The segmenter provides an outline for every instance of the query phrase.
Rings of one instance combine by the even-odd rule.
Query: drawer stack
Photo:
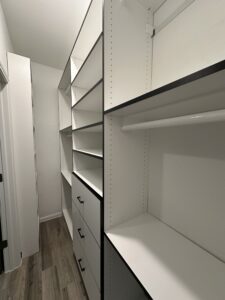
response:
[[[101,287],[100,280],[100,258],[101,254],[100,235],[100,208],[101,210],[100,200],[91,192],[87,188],[75,175],[73,175],[72,182],[72,193],[73,229],[73,248],[76,260],[86,288],[90,300],[96,300],[101,299],[100,294]]]

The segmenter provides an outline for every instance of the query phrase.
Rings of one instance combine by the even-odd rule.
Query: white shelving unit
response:
[[[70,76],[70,66],[69,62],[68,62],[60,82],[59,87],[59,123],[60,143],[61,165],[62,189],[62,209],[63,215],[67,225],[71,237],[73,240],[72,210],[72,193],[71,189],[72,183],[72,131],[71,106],[71,99]]]
[[[192,1],[117,1],[105,1],[104,18],[105,29],[104,42],[104,105],[105,109],[104,124],[104,211],[106,244],[105,263],[105,296],[106,300],[121,299],[126,300],[147,299],[151,298],[159,300],[170,299],[197,300],[224,299],[225,258],[224,221],[225,204],[224,200],[225,192],[223,180],[225,176],[224,141],[225,122],[224,114],[225,104],[224,99],[225,57],[221,50],[221,43],[225,42],[220,33],[225,30],[225,3],[198,0]],[[132,285],[127,273],[131,274],[136,283]],[[211,12],[209,21],[206,15]]]
[[[101,231],[103,204],[103,72],[103,35],[102,31],[103,23],[103,0],[91,0],[89,6],[76,40],[59,86],[62,91],[60,93],[60,111],[61,161],[61,167],[63,188],[62,192],[63,198],[63,212],[70,233],[73,237],[73,246],[74,252],[84,283],[88,296],[90,300],[100,300],[103,285],[101,273],[102,249],[101,251],[102,237]],[[72,201],[70,201],[70,189],[72,181]]]
[[[62,176],[65,183],[64,195],[69,194],[68,174],[72,171],[72,215],[74,252],[90,299],[124,300],[155,299],[210,300],[214,298],[224,300],[225,256],[224,230],[225,192],[223,179],[225,175],[225,144],[224,140],[225,124],[225,90],[224,86],[225,70],[224,54],[225,2],[218,0],[184,0],[180,1],[158,0],[105,0],[102,8],[102,0],[94,0],[90,3],[61,82],[63,108],[61,115],[62,152],[66,158],[62,158],[63,165]],[[65,219],[71,220],[71,208],[65,196]],[[103,213],[105,237],[103,262]],[[67,159],[66,153],[72,153],[73,162]],[[99,248],[101,255],[101,272],[99,266]],[[82,234],[86,229],[86,240]],[[67,116],[73,117],[69,123]]]

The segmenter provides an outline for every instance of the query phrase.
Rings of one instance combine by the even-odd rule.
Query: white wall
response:
[[[2,8],[1,3],[0,1],[0,63],[3,67],[4,71],[7,72],[7,51],[13,52],[13,48],[11,40],[9,34],[5,18]]]
[[[33,95],[34,103],[35,138],[37,161],[38,189],[39,199],[39,215],[41,220],[47,219],[61,213],[61,184],[60,161],[59,136],[58,97],[58,93],[57,88],[63,71],[32,62]]]

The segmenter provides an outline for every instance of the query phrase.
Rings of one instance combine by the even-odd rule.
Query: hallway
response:
[[[35,299],[52,300],[63,299],[67,300],[72,299],[83,300],[87,299],[82,283],[76,263],[73,257],[72,244],[66,225],[65,221],[62,217],[40,224],[40,252],[30,257],[23,259],[23,263],[21,267],[11,273],[0,275],[0,300],[10,299],[27,299],[31,300]]]

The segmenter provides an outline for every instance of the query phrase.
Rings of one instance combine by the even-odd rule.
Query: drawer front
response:
[[[94,278],[86,257],[83,250],[77,235],[75,232],[74,237],[75,248],[74,246],[75,254],[75,256],[80,272],[82,276],[87,293],[90,300],[100,300],[101,298],[99,289]]]
[[[72,196],[82,216],[93,234],[99,245],[100,245],[100,201],[78,180],[73,174],[72,191]]]
[[[81,213],[82,215],[83,213],[84,206],[83,203],[84,205],[83,199],[81,200],[82,195],[81,190],[81,184],[77,178],[73,175],[72,176],[72,198],[74,201],[77,207]]]
[[[79,224],[77,228],[75,228],[77,236],[79,236],[79,239],[84,252],[87,259],[88,264],[94,277],[98,287],[100,290],[100,249],[98,244],[87,226],[83,220],[81,216],[79,222],[76,222]]]
[[[92,275],[85,257],[84,258],[82,262],[83,263],[85,263],[81,266],[86,269],[82,272],[81,270],[82,277],[84,282],[85,286],[89,299],[90,300],[99,300],[101,299],[100,292],[98,288]],[[79,267],[81,271],[80,265],[79,266]]]
[[[81,254],[81,247],[80,243],[79,238],[76,232],[76,228],[79,227],[79,223],[78,223],[80,219],[79,214],[79,212],[72,200],[72,213],[73,231],[73,251],[77,259]]]

